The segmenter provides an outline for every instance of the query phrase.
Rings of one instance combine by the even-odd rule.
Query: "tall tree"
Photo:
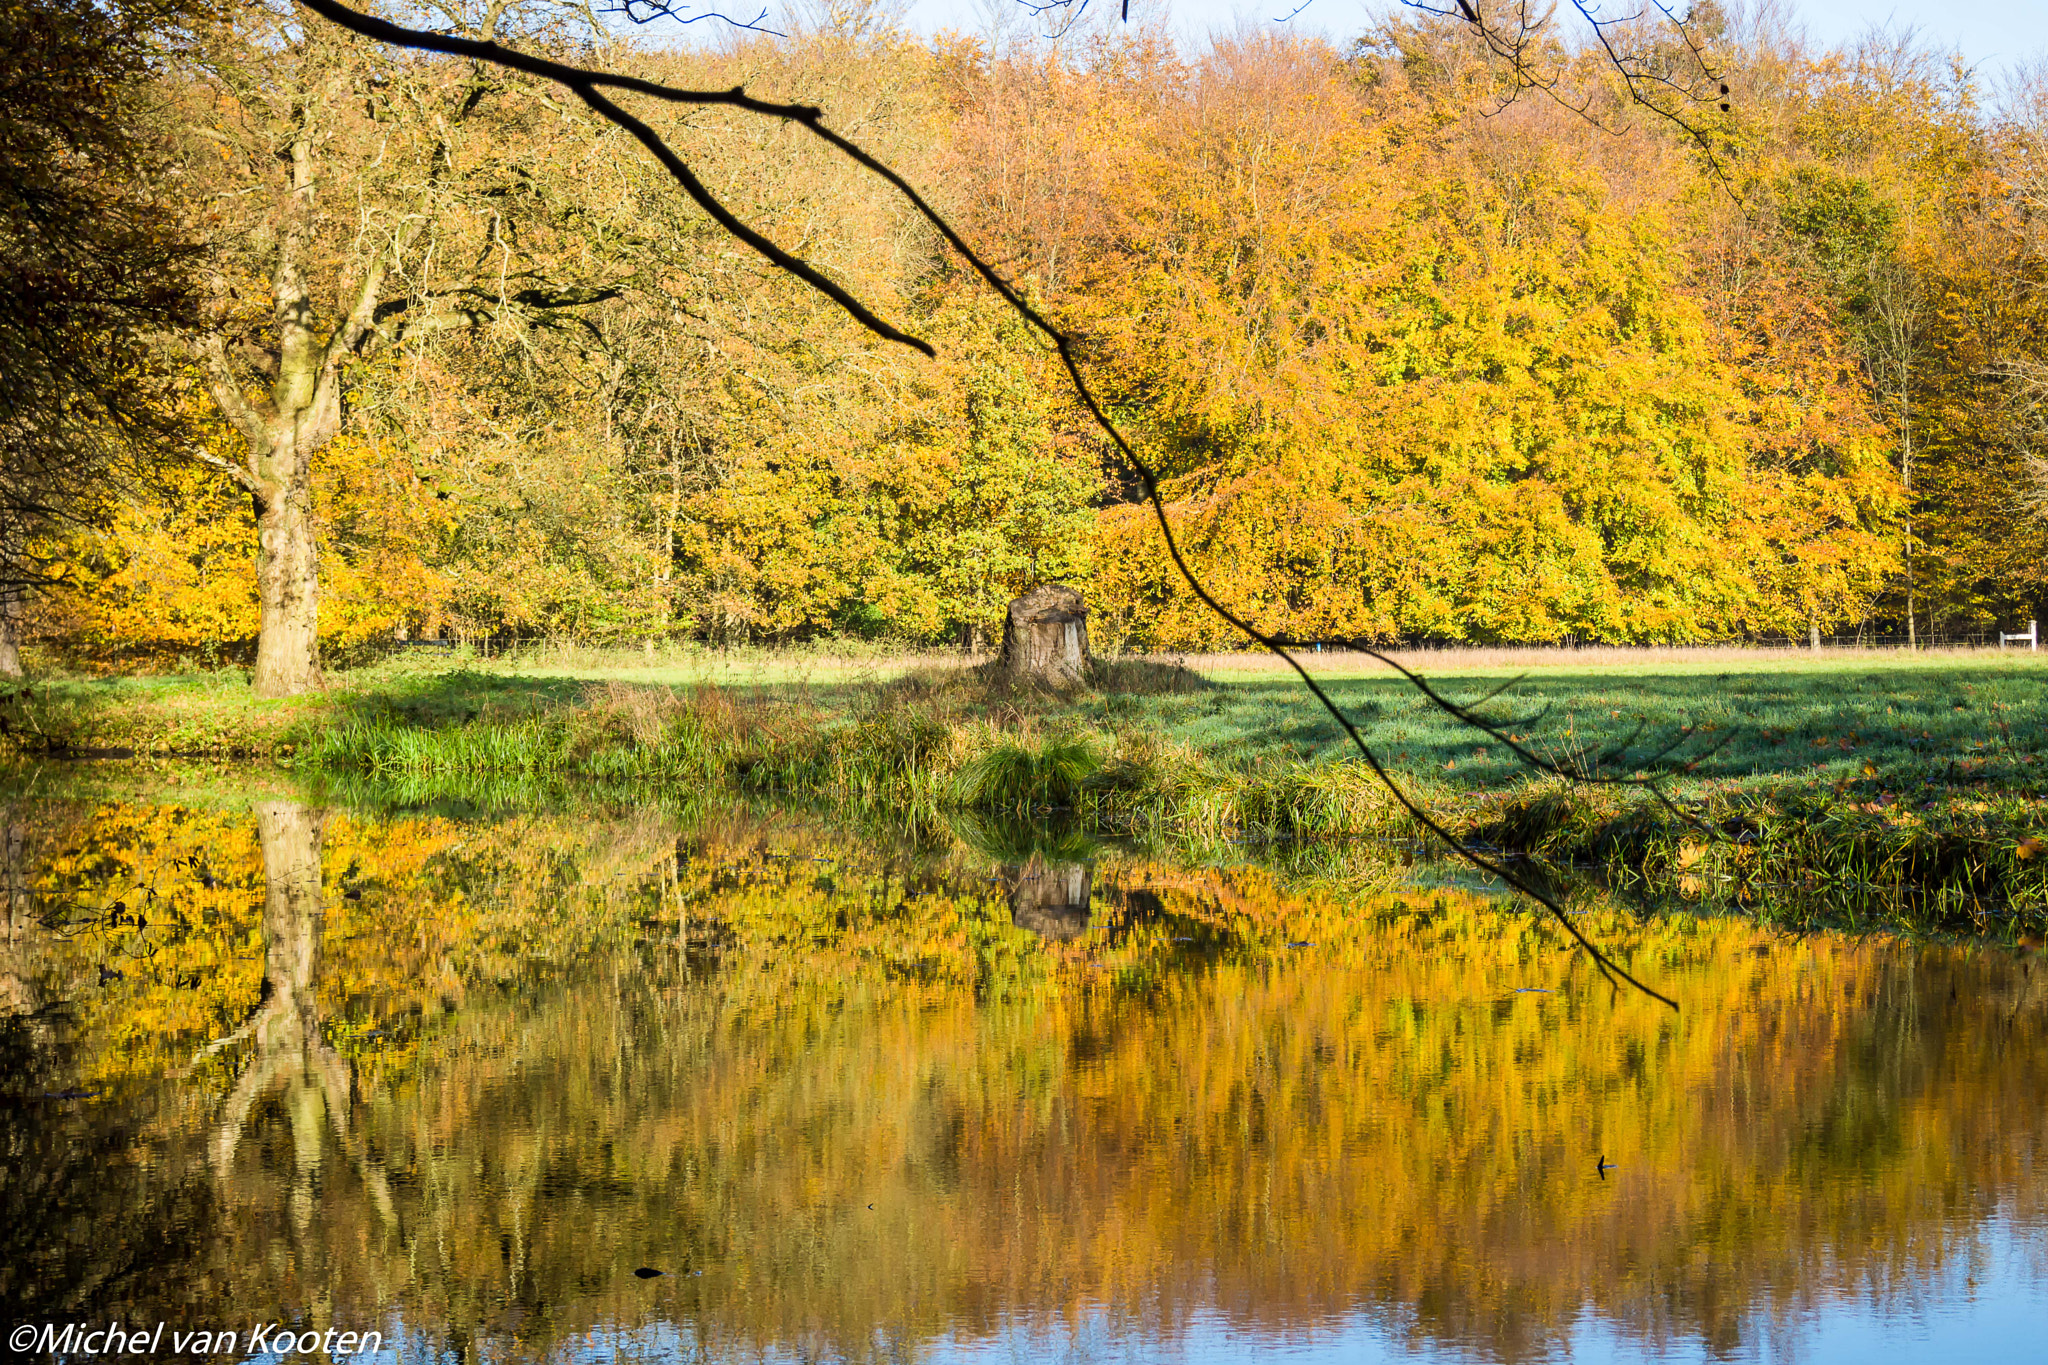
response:
[[[257,695],[275,698],[317,684],[319,571],[313,507],[313,464],[342,429],[349,372],[378,347],[403,348],[449,330],[486,328],[512,336],[618,292],[617,265],[565,243],[589,228],[557,194],[562,172],[547,165],[552,140],[568,112],[521,78],[472,63],[378,48],[273,1],[239,8],[202,27],[186,61],[184,166],[212,248],[204,322],[188,343],[219,413],[244,447],[238,458],[197,447],[190,454],[235,481],[252,499],[258,526],[257,583],[262,618],[253,680]],[[571,44],[574,25],[549,8],[489,0],[439,9],[446,24],[485,40],[520,38],[539,46]]]

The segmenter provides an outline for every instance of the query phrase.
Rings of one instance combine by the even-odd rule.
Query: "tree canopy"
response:
[[[1012,45],[849,22],[689,51],[623,45],[556,10],[498,5],[463,17],[467,30],[667,83],[815,104],[911,181],[1080,342],[1093,381],[1163,474],[1172,522],[1218,597],[1261,628],[1295,638],[1678,641],[1845,630],[1950,629],[2039,614],[2043,528],[2029,504],[2039,408],[2038,96],[1989,105],[1971,79],[1909,44],[1815,53],[1764,26],[1698,19],[1736,93],[1702,122],[1637,117],[1594,51],[1546,48],[1545,67],[1585,96],[1497,103],[1501,68],[1470,27],[1420,16],[1381,24],[1347,50],[1277,29],[1183,52],[1141,24]],[[632,105],[746,221],[939,350],[935,361],[889,345],[709,222],[623,132],[523,76],[436,54],[397,53],[266,10],[215,29],[153,74],[155,98],[185,112],[186,232],[205,247],[211,290],[189,361],[219,408],[187,448],[198,464],[91,525],[36,542],[63,572],[36,625],[75,658],[249,657],[290,576],[263,578],[250,549],[289,543],[325,649],[346,655],[401,635],[785,640],[846,632],[911,640],[987,638],[1008,595],[1055,577],[1085,588],[1112,643],[1170,648],[1235,642],[1175,581],[1121,471],[1038,341],[987,297],[907,204],[800,129],[713,106]],[[287,426],[297,454],[271,469],[261,454]]]

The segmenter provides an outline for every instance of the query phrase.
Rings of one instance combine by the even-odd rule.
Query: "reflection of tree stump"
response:
[[[1036,855],[1014,873],[1009,896],[1014,923],[1048,939],[1064,941],[1078,937],[1088,926],[1092,878],[1091,868],[1084,864],[1048,864]]]
[[[1034,685],[1064,688],[1082,682],[1088,667],[1087,612],[1081,593],[1062,584],[1049,584],[1033,589],[1014,600],[1008,609],[1002,650],[998,665],[999,674],[1012,685]]]

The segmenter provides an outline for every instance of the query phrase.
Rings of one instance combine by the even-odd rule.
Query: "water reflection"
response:
[[[1015,1355],[1252,1357],[1285,1346],[1339,1360],[1431,1352],[1513,1361],[1566,1353],[1811,1356],[1917,1319],[1945,1347],[2047,1303],[2041,1174],[2048,993],[2032,963],[1970,950],[1775,936],[1742,921],[1588,919],[1686,1005],[1678,1017],[1590,979],[1546,925],[1469,894],[1287,885],[1256,869],[1186,869],[1104,852],[1093,862],[882,850],[794,820],[368,820],[274,800],[241,815],[162,807],[35,807],[8,842],[10,1059],[38,1057],[7,1089],[0,1300],[13,1316],[374,1328],[464,1360],[603,1355],[888,1359]]]
[[[1093,872],[1088,864],[1049,862],[1034,852],[1025,863],[1004,868],[1013,923],[1051,940],[1066,941],[1079,937],[1088,927]]]

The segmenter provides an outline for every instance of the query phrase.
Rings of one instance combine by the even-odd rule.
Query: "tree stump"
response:
[[[1087,612],[1081,593],[1063,584],[1050,584],[1035,588],[1015,599],[1008,609],[998,673],[1009,684],[1066,688],[1084,680],[1088,669]]]

